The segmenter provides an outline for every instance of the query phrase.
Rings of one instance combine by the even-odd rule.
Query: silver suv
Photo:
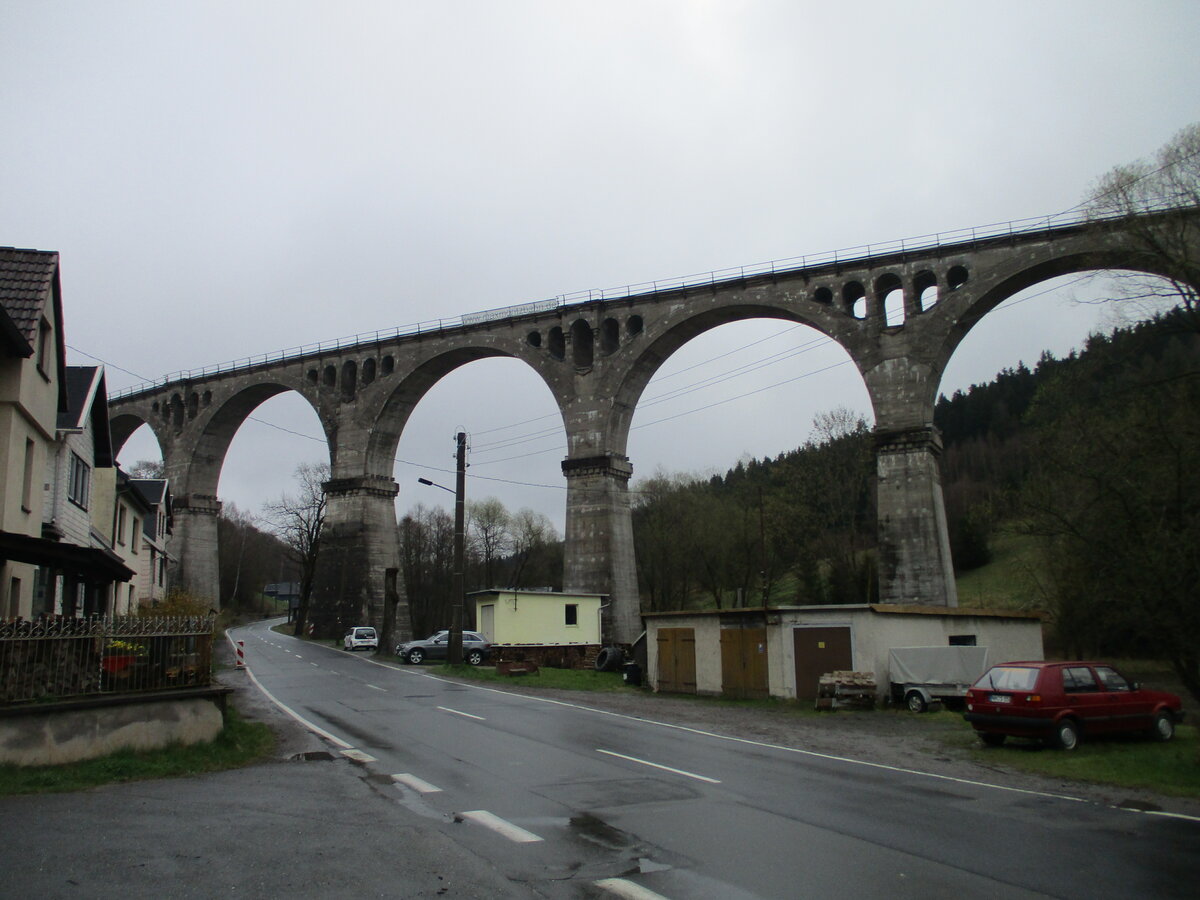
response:
[[[445,660],[448,654],[449,642],[449,631],[443,630],[425,639],[398,644],[394,652],[409,664],[418,664],[427,659]],[[463,660],[474,667],[480,665],[490,656],[491,644],[482,634],[470,631],[463,631]]]

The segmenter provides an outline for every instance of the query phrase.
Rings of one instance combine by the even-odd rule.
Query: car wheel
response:
[[[905,697],[906,706],[910,712],[917,713],[924,713],[927,709],[927,702],[920,692],[916,691],[909,691]]]
[[[1006,739],[1006,735],[993,733],[977,733],[984,745],[991,747],[997,747],[1003,745]]]
[[[1161,742],[1165,742],[1171,740],[1175,733],[1175,726],[1173,716],[1169,711],[1161,710],[1154,717],[1152,725],[1151,734],[1154,739]]]
[[[483,660],[483,652],[477,649],[474,649],[467,652],[466,657],[466,661],[473,666],[478,666],[482,664]]]
[[[414,649],[408,652],[408,663],[415,665],[420,664],[424,658],[424,654],[422,650],[418,649]]]
[[[1053,737],[1053,743],[1058,749],[1067,750],[1074,750],[1078,745],[1080,739],[1078,726],[1073,719],[1063,719],[1056,725]]]

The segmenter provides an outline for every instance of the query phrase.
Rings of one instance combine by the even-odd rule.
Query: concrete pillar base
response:
[[[881,602],[954,607],[958,606],[940,478],[939,458],[942,448],[940,436],[934,427],[902,431],[876,431],[876,455],[878,482],[878,547]]]
[[[602,640],[606,643],[631,644],[642,631],[631,519],[627,486],[633,470],[627,457],[615,453],[563,460],[562,468],[568,482],[564,571],[564,591],[607,594],[610,604],[602,613]]]

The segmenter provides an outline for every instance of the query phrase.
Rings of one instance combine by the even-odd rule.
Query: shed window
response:
[[[578,604],[566,604],[564,608],[565,614],[565,626],[578,626]]]

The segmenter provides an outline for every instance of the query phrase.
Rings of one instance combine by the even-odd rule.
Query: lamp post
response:
[[[456,435],[457,451],[456,490],[452,491],[448,488],[424,478],[418,478],[419,483],[439,488],[455,494],[455,524],[454,569],[452,587],[452,611],[449,637],[448,662],[454,666],[463,662],[462,645],[463,605],[465,590],[465,479],[466,457],[466,433],[460,432]]]

